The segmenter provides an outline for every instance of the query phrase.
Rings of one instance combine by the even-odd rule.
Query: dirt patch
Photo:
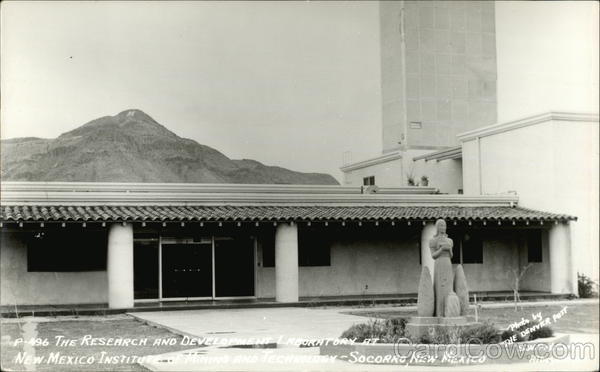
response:
[[[189,349],[189,346],[181,345],[182,337],[159,327],[151,326],[128,316],[121,316],[113,318],[100,316],[81,319],[65,318],[60,317],[44,319],[38,318],[4,321],[0,324],[1,346],[1,370],[31,370],[31,366],[25,365],[17,359],[25,352],[30,356],[34,355],[38,361],[35,365],[36,371],[146,371],[135,361],[136,357],[159,354]],[[29,342],[32,337],[39,342]],[[131,340],[128,344],[123,340]],[[73,357],[79,357],[76,361]]]

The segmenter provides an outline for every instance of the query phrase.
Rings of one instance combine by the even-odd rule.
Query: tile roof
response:
[[[545,221],[568,220],[577,220],[572,216],[539,211],[519,207],[499,206],[270,206],[266,205],[254,206],[40,206],[18,205],[18,206],[0,206],[0,218],[1,222],[70,221],[106,222],[117,221],[161,222],[176,221],[244,221],[339,220],[430,220],[440,218],[452,220],[540,220]]]

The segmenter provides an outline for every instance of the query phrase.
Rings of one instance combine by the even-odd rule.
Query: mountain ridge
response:
[[[129,108],[113,116],[104,116],[90,121],[53,139],[25,137],[2,140],[1,165],[1,180],[6,181],[61,181],[84,182],[122,182],[215,183],[284,184],[339,185],[337,181],[329,174],[297,172],[282,167],[267,165],[251,159],[231,159],[212,147],[178,136],[143,111]]]

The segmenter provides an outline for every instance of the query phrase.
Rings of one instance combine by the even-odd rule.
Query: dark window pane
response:
[[[373,176],[369,176],[371,177],[364,177],[363,180],[363,185],[366,186],[375,185],[375,177]]]
[[[263,234],[259,237],[259,243],[261,247],[262,251],[262,267],[275,267],[275,241],[273,233],[267,233]]]
[[[299,229],[298,245],[299,266],[330,266],[330,250],[331,242],[326,230],[316,229]]]
[[[462,244],[462,257],[463,263],[483,263],[483,247],[482,240],[479,234],[471,232],[466,232],[463,237]]]
[[[532,230],[527,232],[527,238],[528,258],[528,262],[542,262],[542,240],[541,236],[542,230]]]
[[[60,232],[48,231],[33,233],[28,240],[27,249],[27,269],[31,272],[68,272],[91,271],[101,271],[106,269],[107,233],[102,231],[69,231]]]
[[[154,299],[158,298],[158,240],[134,240],[134,299]]]

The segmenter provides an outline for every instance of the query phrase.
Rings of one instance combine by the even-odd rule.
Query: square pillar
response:
[[[436,230],[435,224],[429,221],[423,228],[421,232],[421,265],[428,267],[433,281],[434,275],[434,262],[429,245],[430,240],[435,236]]]
[[[114,224],[109,227],[108,238],[107,266],[108,286],[108,296],[109,308],[130,308],[134,306],[134,287],[133,254],[133,228],[131,224]]]
[[[569,222],[559,222],[551,227],[549,231],[550,279],[550,283],[551,293],[562,294],[566,294],[570,293],[577,294],[577,283],[573,281],[573,265],[571,257],[571,250],[570,227]]]
[[[297,225],[292,223],[288,224],[283,223],[277,226],[275,237],[275,276],[276,302],[297,302],[299,298],[298,292],[298,230]]]

